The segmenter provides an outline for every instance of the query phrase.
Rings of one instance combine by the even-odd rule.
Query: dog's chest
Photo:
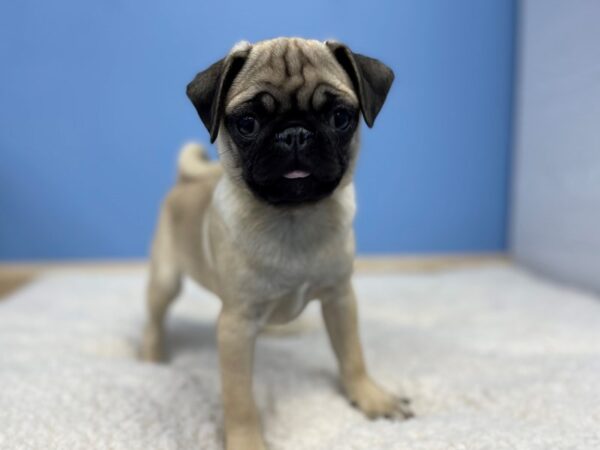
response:
[[[297,317],[304,309],[308,302],[319,297],[321,292],[343,281],[349,277],[352,269],[351,258],[346,254],[341,254],[323,249],[323,253],[315,253],[311,259],[303,255],[296,255],[296,260],[280,261],[279,265],[273,265],[267,270],[257,272],[254,276],[254,281],[259,283],[258,290],[263,293],[264,298],[268,305],[264,309],[262,322],[275,324],[287,322]]]
[[[233,195],[234,189],[226,180],[218,185],[213,200],[214,210],[221,223],[226,239],[214,239],[215,270],[228,275],[219,279],[228,281],[226,286],[220,286],[220,290],[228,292],[227,298],[238,299],[241,306],[250,310],[263,323],[281,323],[291,320],[299,314],[310,300],[320,297],[321,293],[336,284],[345,282],[351,276],[354,251],[354,238],[351,224],[354,213],[354,191],[351,185],[345,187],[334,196],[309,207],[292,210],[276,210],[250,200],[240,203],[241,195]]]
[[[263,322],[271,324],[279,324],[289,322],[298,316],[304,309],[307,304],[311,299],[309,295],[309,290],[310,286],[309,282],[304,282],[287,294],[282,296],[281,298],[272,300],[270,307],[265,311],[266,313]]]

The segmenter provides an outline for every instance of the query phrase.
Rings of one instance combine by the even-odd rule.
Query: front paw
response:
[[[374,381],[367,377],[347,384],[346,389],[351,404],[361,410],[365,415],[371,419],[381,417],[399,419],[408,419],[414,416],[410,408],[410,401],[404,398],[399,398],[392,395],[377,385]]]

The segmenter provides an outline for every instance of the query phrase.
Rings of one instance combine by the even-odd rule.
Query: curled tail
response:
[[[222,170],[218,163],[210,161],[207,153],[204,147],[198,143],[192,142],[184,145],[180,152],[178,160],[178,182],[192,181],[209,176],[220,175]]]

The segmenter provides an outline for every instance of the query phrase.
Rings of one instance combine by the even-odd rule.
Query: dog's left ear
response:
[[[205,70],[197,74],[193,80],[187,86],[186,93],[196,109],[200,117],[210,134],[210,140],[212,144],[217,137],[221,120],[223,115],[225,98],[229,89],[245,63],[250,51],[250,47],[233,51],[226,57],[218,61]]]
[[[376,118],[384,103],[394,78],[394,73],[390,68],[378,60],[360,54],[354,53],[345,45],[334,41],[327,41],[326,44],[338,62],[347,73],[352,81],[360,103],[360,107],[365,121],[368,126],[372,127]]]

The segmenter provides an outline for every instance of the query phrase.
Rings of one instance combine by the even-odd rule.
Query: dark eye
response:
[[[257,133],[258,129],[258,121],[252,116],[248,115],[242,117],[237,120],[236,125],[238,130],[243,136],[247,137],[252,136]]]
[[[334,110],[330,120],[330,124],[335,128],[341,131],[347,129],[351,122],[352,117],[349,111],[343,108],[338,108]]]

